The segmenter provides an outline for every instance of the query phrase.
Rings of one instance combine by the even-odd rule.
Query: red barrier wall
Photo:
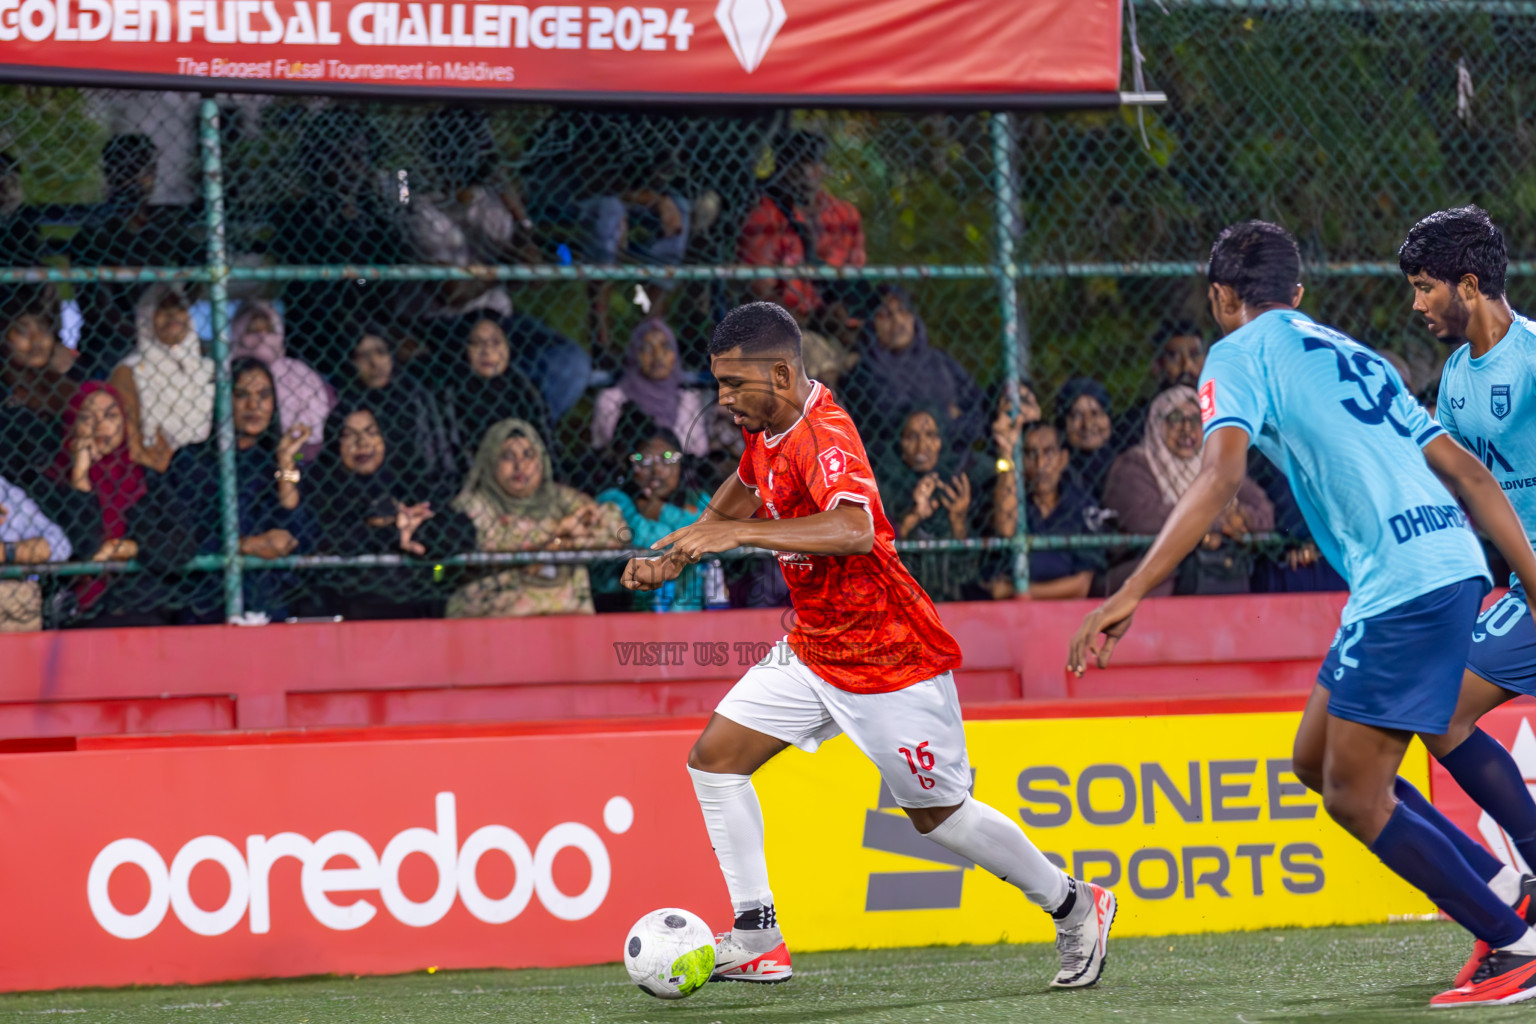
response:
[[[706,713],[757,655],[753,648],[785,634],[788,610],[746,610],[674,615],[636,614],[513,620],[365,622],[237,627],[221,626],[126,630],[86,630],[0,636],[0,736],[9,740],[127,733],[361,726]],[[966,661],[956,678],[965,703],[1219,694],[1289,693],[1308,689],[1334,632],[1345,594],[1163,599],[1147,602],[1110,668],[1073,681],[1064,670],[1066,642],[1091,602],[954,603],[939,606],[944,620],[960,641]]]

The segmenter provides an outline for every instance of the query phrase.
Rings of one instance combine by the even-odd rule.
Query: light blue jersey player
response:
[[[1399,265],[1414,291],[1413,307],[1436,337],[1455,348],[1445,364],[1438,396],[1438,416],[1448,434],[1476,456],[1500,484],[1529,534],[1536,529],[1536,326],[1510,309],[1505,294],[1507,252],[1503,235],[1481,208],[1465,207],[1435,212],[1412,227],[1399,252]],[[1519,694],[1536,694],[1536,628],[1525,586],[1518,575],[1505,595],[1480,617],[1474,628],[1458,706],[1445,734],[1425,737],[1426,745],[1468,795],[1495,819],[1516,850],[1516,867],[1536,866],[1536,810],[1520,767],[1500,744],[1477,726],[1481,716]],[[1499,893],[1530,921],[1536,921],[1535,880],[1528,873],[1516,891]]]
[[[1225,229],[1212,248],[1208,274],[1211,311],[1226,338],[1212,347],[1202,374],[1200,396],[1206,438],[1201,468],[1132,577],[1088,617],[1072,640],[1068,668],[1081,674],[1091,653],[1103,668],[1141,600],[1189,554],[1237,492],[1246,474],[1248,447],[1256,444],[1285,472],[1319,548],[1351,585],[1351,597],[1298,729],[1292,767],[1304,784],[1321,793],[1327,813],[1479,940],[1474,970],[1430,1001],[1437,1006],[1504,1004],[1536,997],[1536,933],[1489,882],[1506,869],[1396,774],[1414,732],[1430,737],[1446,732],[1457,706],[1471,630],[1491,581],[1479,544],[1448,485],[1452,487],[1522,577],[1536,582],[1536,558],[1513,509],[1483,464],[1448,437],[1408,393],[1398,373],[1370,349],[1296,311],[1302,296],[1300,254],[1294,238],[1279,225],[1248,220]]]

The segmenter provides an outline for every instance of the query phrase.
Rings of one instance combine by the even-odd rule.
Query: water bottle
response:
[[[730,608],[730,600],[726,585],[722,561],[718,559],[713,559],[703,567],[704,609],[709,610],[718,610]]]
[[[669,612],[675,599],[676,588],[674,580],[667,580],[655,593],[655,598],[653,604],[653,611],[660,613]]]

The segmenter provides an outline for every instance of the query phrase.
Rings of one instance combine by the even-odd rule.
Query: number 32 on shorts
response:
[[[912,773],[917,776],[921,788],[925,790],[932,789],[936,783],[933,777],[921,774],[925,771],[932,771],[936,763],[933,753],[926,749],[930,741],[925,741],[916,745],[915,751],[904,747],[898,748],[899,752],[906,758]]]
[[[1508,592],[1478,618],[1472,638],[1474,642],[1482,642],[1489,636],[1502,637],[1512,629],[1527,612],[1527,604],[1512,592]]]

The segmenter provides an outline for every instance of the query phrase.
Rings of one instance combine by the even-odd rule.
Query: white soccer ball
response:
[[[696,915],[678,908],[664,908],[646,914],[631,929],[625,941],[624,964],[632,980],[645,992],[662,999],[682,999],[709,982],[715,966],[715,950],[713,934],[707,924]]]

